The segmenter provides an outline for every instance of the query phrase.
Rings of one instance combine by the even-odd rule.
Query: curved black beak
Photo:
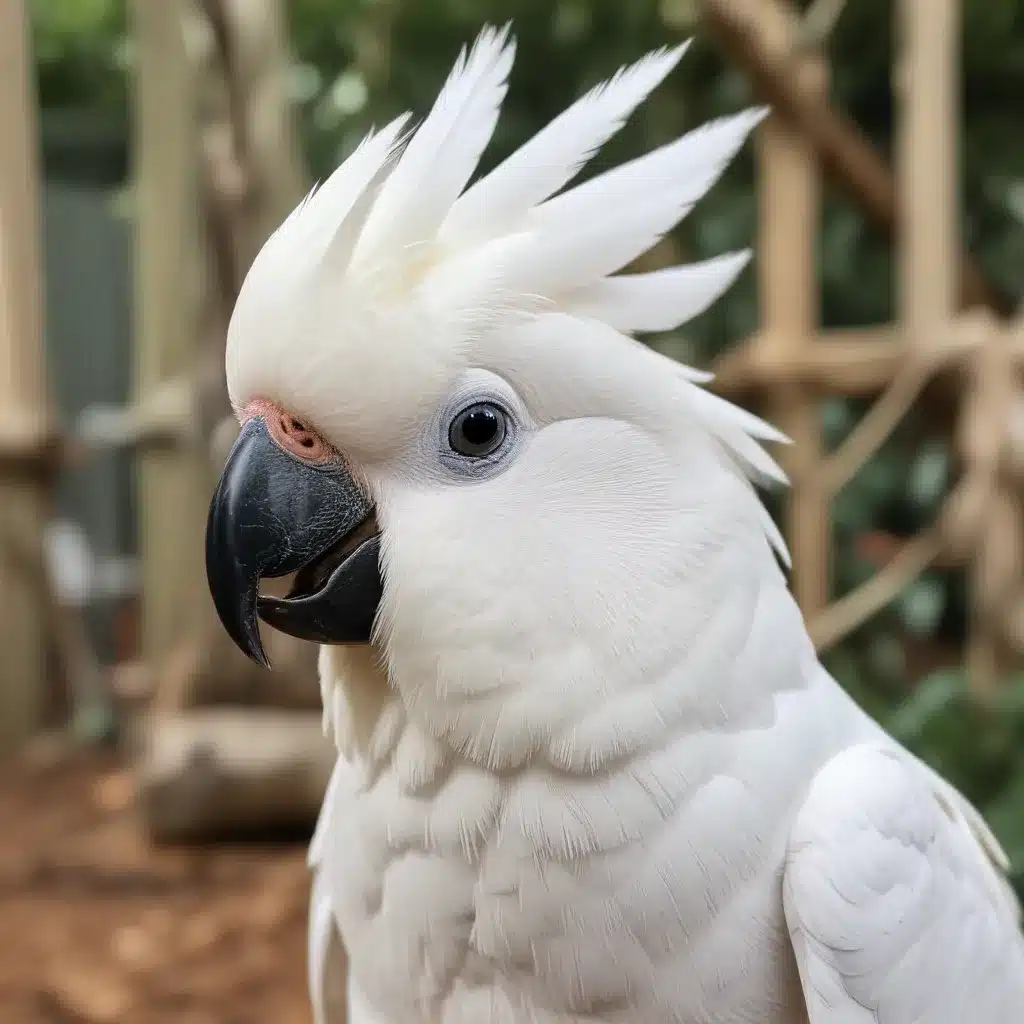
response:
[[[214,603],[224,627],[241,650],[259,664],[269,668],[256,616],[283,632],[318,643],[355,644],[368,643],[382,590],[379,568],[379,539],[373,506],[344,468],[315,466],[301,462],[273,442],[265,422],[257,417],[247,422],[230,453],[210,506],[206,537],[207,576]],[[292,590],[286,598],[258,597],[259,580],[287,575],[298,572]]]

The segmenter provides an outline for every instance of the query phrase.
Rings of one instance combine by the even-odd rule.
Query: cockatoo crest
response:
[[[569,190],[561,191],[679,61],[688,44],[653,52],[591,90],[490,173],[466,188],[497,122],[515,50],[507,28],[484,28],[469,52],[463,50],[429,115],[414,133],[407,131],[408,114],[371,133],[328,179],[306,197],[264,246],[247,276],[230,326],[227,359],[229,391],[237,408],[256,395],[301,409],[327,437],[344,438],[344,450],[365,464],[393,455],[442,398],[454,377],[468,366],[493,366],[506,328],[531,317],[560,317],[559,335],[606,364],[599,387],[621,390],[620,401],[629,402],[629,380],[661,378],[647,400],[711,432],[731,465],[758,481],[786,479],[758,442],[786,440],[775,429],[699,387],[711,377],[669,360],[633,340],[632,333],[670,331],[703,311],[728,288],[750,258],[747,250],[650,273],[617,274],[677,224],[716,181],[766,111],[756,108],[709,124]],[[765,513],[764,525],[783,559],[785,546]]]

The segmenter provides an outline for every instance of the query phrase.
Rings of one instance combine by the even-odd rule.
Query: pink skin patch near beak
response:
[[[279,447],[301,461],[316,465],[322,465],[345,462],[339,452],[316,431],[274,402],[264,399],[255,399],[246,406],[240,417],[242,425],[256,417],[262,418],[266,424],[270,436]]]

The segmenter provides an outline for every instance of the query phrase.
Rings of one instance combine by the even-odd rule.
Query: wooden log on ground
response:
[[[260,710],[211,709],[181,714],[152,714],[143,722],[137,773],[137,800],[142,819],[149,834],[158,842],[190,842],[247,836],[279,830],[312,830],[337,756],[333,743],[323,735],[319,713]]]

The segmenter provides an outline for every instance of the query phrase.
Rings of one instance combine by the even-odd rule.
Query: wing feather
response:
[[[792,830],[784,876],[784,907],[812,1024],[963,1024],[967,1021],[1006,1022],[1024,1020],[1024,947],[1015,899],[993,884],[990,875],[994,867],[957,805],[940,792],[930,774],[904,752],[881,745],[863,743],[838,755],[817,774]]]

